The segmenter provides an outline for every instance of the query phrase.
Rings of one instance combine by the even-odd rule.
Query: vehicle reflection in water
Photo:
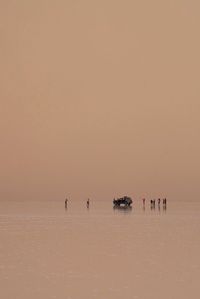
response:
[[[119,212],[128,213],[132,211],[132,206],[122,206],[114,205],[113,208],[114,212],[118,211]]]

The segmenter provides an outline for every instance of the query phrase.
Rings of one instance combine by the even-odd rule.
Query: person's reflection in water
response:
[[[165,212],[166,214],[167,206],[165,203],[163,206],[163,212]]]

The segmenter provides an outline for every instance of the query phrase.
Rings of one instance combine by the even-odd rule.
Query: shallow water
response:
[[[168,202],[167,209],[163,209],[162,204],[160,209],[151,210],[147,203],[144,211],[141,203],[133,203],[133,210],[113,209],[111,201],[91,202],[90,209],[86,209],[86,202],[69,202],[68,209],[65,209],[64,204],[59,202],[7,202],[1,201],[0,206],[0,290],[2,299],[23,299],[27,298],[48,299],[58,298],[63,299],[85,299],[95,298],[99,299],[134,298],[148,299],[167,298],[200,298],[200,203],[191,202]]]

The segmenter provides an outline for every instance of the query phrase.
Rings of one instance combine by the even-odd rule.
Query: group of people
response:
[[[150,202],[150,206],[153,208],[155,208],[156,203],[156,199],[154,199],[152,200],[151,198]],[[165,198],[163,199],[162,200],[163,206],[165,206],[166,208],[167,203],[167,199]],[[161,203],[161,199],[159,197],[157,200],[158,205],[159,207]],[[145,198],[141,199],[143,200],[143,206],[145,206],[146,200]]]
[[[160,198],[157,199],[158,207],[160,207],[161,201],[162,201],[163,205],[163,207],[166,207],[167,203],[167,199],[165,198],[164,198],[161,200]],[[155,208],[156,204],[156,199],[154,199],[152,200],[151,198],[150,203],[151,208]],[[86,202],[86,207],[89,208],[90,204],[90,199],[88,198]],[[68,199],[66,197],[65,202],[65,207],[67,208],[68,203]],[[142,199],[143,203],[143,207],[145,207],[146,201],[146,199],[144,198]]]

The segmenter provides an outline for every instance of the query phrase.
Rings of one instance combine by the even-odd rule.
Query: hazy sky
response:
[[[165,196],[172,200],[179,199],[200,199],[200,51],[200,2],[196,0],[97,0],[28,0],[0,0],[0,162],[0,199],[47,199],[64,200],[66,195],[73,199],[108,199],[126,194],[135,198]]]

